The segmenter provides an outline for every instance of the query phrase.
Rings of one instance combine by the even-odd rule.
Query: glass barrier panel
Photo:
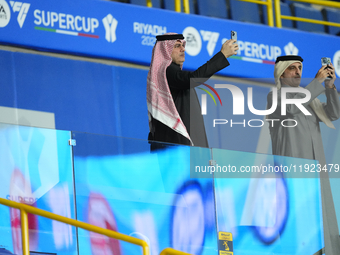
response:
[[[209,149],[184,146],[164,145],[157,144],[164,149],[150,151],[150,145],[148,141],[90,134],[73,132],[72,136],[76,141],[77,145],[74,149],[74,159],[76,194],[78,219],[102,227],[118,231],[124,234],[143,239],[150,245],[151,254],[159,254],[164,248],[168,247],[194,254],[216,254],[217,250],[215,219],[212,178],[190,178],[190,159],[196,164],[203,164],[195,161],[204,161],[205,165],[211,157]],[[142,254],[139,247],[120,241],[111,240],[102,236],[79,230],[79,253],[84,254],[100,254],[104,253],[123,254]]]
[[[5,124],[0,124],[0,196],[2,198],[25,204],[70,218],[75,218],[75,209],[72,160],[72,147],[67,143],[71,137],[71,132],[57,130]],[[76,254],[77,250],[76,231],[73,227],[35,215],[28,214],[29,229],[30,251],[35,252],[66,254]],[[19,210],[0,205],[1,218],[0,223],[0,247],[16,254],[22,254],[20,215]]]
[[[223,169],[219,172],[215,171],[214,175],[217,218],[217,231],[231,232],[233,236],[233,246],[235,254],[313,254],[324,247],[320,178],[314,173],[306,173],[302,175],[298,173],[299,169],[294,173],[289,173],[288,166],[292,166],[291,170],[294,171],[294,166],[300,166],[317,164],[318,161],[261,154],[213,149],[213,158],[216,163],[216,169]]]

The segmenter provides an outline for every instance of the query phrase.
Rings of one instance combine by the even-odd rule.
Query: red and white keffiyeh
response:
[[[152,124],[151,122],[152,118],[156,119],[180,134],[187,138],[191,141],[189,134],[176,108],[169,88],[166,76],[166,69],[172,62],[171,54],[177,40],[165,40],[163,41],[157,41],[153,49],[150,69],[147,78],[147,103],[150,132],[152,129]],[[183,44],[185,47],[185,40],[180,40]],[[164,35],[170,35],[176,33],[168,33]]]

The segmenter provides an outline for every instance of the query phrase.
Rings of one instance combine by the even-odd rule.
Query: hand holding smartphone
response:
[[[227,58],[234,55],[237,55],[237,51],[239,48],[238,44],[235,42],[234,41],[231,45],[230,42],[230,40],[227,40],[223,42],[222,46],[221,51],[224,55]],[[237,32],[235,31],[231,31],[231,39],[237,40]]]

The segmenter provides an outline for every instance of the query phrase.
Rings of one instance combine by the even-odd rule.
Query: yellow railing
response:
[[[272,0],[260,1],[262,0],[239,0],[241,1],[253,3],[257,4],[266,5],[267,7],[268,26],[273,27],[274,27],[273,9],[273,7]]]
[[[43,210],[24,204],[19,203],[12,201],[6,199],[0,198],[0,204],[10,207],[12,207],[20,210],[21,218],[22,247],[23,251],[23,255],[30,255],[29,248],[29,239],[28,222],[28,218],[27,213],[38,215],[49,219],[58,221],[77,227],[93,232],[104,235],[108,237],[131,243],[142,247],[142,251],[144,255],[149,255],[149,245],[143,240],[123,234],[110,230],[102,228],[86,223],[55,214],[47,211]],[[161,255],[190,255],[190,254],[175,250],[171,248],[165,248],[161,253]]]
[[[281,28],[282,26],[282,19],[306,22],[324,25],[340,27],[339,23],[324,21],[305,18],[288,16],[284,15],[281,15],[280,0],[274,0],[274,10],[273,7],[273,0],[267,0],[263,1],[259,0],[238,0],[241,1],[247,2],[264,5],[267,7],[268,26],[274,27],[274,11],[275,14],[276,27]],[[292,1],[302,2],[319,5],[323,6],[336,8],[340,8],[340,3],[331,1],[323,0],[294,0]],[[190,12],[189,4],[189,0],[183,0],[183,8],[185,13],[189,14]],[[181,0],[175,0],[175,12],[181,12]],[[148,8],[153,6],[151,0],[146,0]]]
[[[189,0],[183,0],[183,9],[185,13],[189,14],[190,12],[189,4]],[[175,11],[177,12],[181,12],[181,0],[174,0],[175,2]],[[151,0],[146,0],[147,7],[152,7],[152,3]]]
[[[282,26],[282,19],[292,20],[296,21],[307,22],[317,24],[332,26],[340,27],[340,24],[338,23],[331,22],[318,20],[305,18],[288,16],[285,15],[281,15],[280,0],[274,0],[275,11],[276,21],[276,27],[281,28]],[[315,0],[294,0],[292,1],[302,2],[324,6],[338,8],[340,8],[340,3],[336,2],[329,1]]]
[[[189,255],[191,254],[183,252],[170,248],[166,248],[159,254],[162,255]]]
[[[184,13],[185,13],[189,14],[190,12],[189,4],[189,0],[183,0],[183,7]],[[175,0],[175,9],[177,12],[181,12],[181,0]]]
[[[28,220],[27,213],[38,215],[43,217],[58,221],[93,232],[107,236],[116,239],[131,243],[137,245],[141,246],[144,255],[149,255],[149,247],[147,243],[143,240],[133,237],[119,233],[114,231],[102,228],[86,223],[76,220],[72,219],[49,212],[27,205],[4,199],[0,197],[0,204],[18,209],[21,211],[21,221],[22,243],[23,255],[29,255],[29,249]]]
[[[275,10],[276,23],[276,27],[281,28],[282,26],[282,19],[283,19],[306,22],[324,25],[340,27],[339,23],[309,19],[305,18],[288,16],[284,15],[281,15],[280,0],[274,0],[274,11],[272,4],[273,6],[272,0],[260,1],[262,0],[240,0],[238,1],[250,2],[252,3],[266,5],[267,7],[268,25],[272,27],[274,26],[274,21],[273,14]],[[338,2],[329,1],[325,0],[293,0],[291,1],[303,2],[307,3],[320,5],[323,6],[336,8],[340,8],[340,3]]]

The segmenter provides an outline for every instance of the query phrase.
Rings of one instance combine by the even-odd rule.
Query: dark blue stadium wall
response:
[[[134,68],[129,68],[79,61],[29,54],[0,51],[0,63],[7,63],[0,65],[1,81],[0,106],[46,112],[51,112],[55,114],[55,129],[79,131],[99,134],[147,139],[148,127],[148,122],[146,104],[146,81],[147,71]]]
[[[0,66],[0,73],[4,74],[2,78],[2,87],[3,93],[0,94],[0,106],[54,114],[55,128],[61,130],[67,130],[137,139],[147,140],[149,129],[146,102],[146,86],[147,70],[129,67],[114,66],[90,62],[31,54],[5,51],[0,51],[0,62],[9,64]],[[212,126],[213,119],[231,119],[235,122],[241,122],[245,119],[262,119],[262,116],[255,116],[247,110],[244,117],[232,117],[233,101],[231,93],[227,90],[217,89],[223,100],[223,106],[216,107],[212,100],[208,100],[209,114],[205,116],[206,130],[210,147],[253,152],[257,151],[258,142],[265,140],[260,134],[262,129],[239,125],[232,127],[228,125]],[[264,87],[252,86],[254,90],[254,104],[259,109],[266,109],[266,96],[271,89]],[[148,150],[147,142],[138,147],[134,146],[123,146],[124,153]],[[105,137],[99,135],[91,144],[95,151],[105,143]],[[234,84],[241,89],[246,96],[248,86],[239,82]],[[222,81],[210,80],[206,82],[212,86]],[[204,92],[197,90],[199,99]],[[266,142],[264,152],[267,152],[269,144]],[[105,153],[103,147],[100,153]],[[103,142],[98,140],[103,138]]]

